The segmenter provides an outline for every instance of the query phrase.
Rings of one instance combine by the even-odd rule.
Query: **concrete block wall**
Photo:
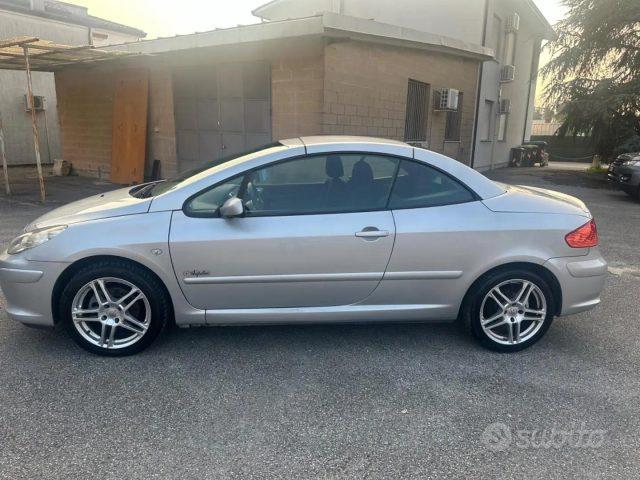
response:
[[[322,133],[327,134],[366,135],[403,140],[405,123],[408,80],[413,79],[430,84],[432,96],[434,89],[445,87],[455,88],[464,93],[460,142],[444,142],[444,135],[446,116],[445,112],[434,112],[431,100],[429,106],[427,133],[430,149],[453,156],[466,163],[470,160],[477,82],[478,62],[444,54],[348,40],[327,44],[324,55],[325,71],[324,106],[322,120]]]
[[[307,57],[287,58],[276,59],[272,63],[271,75],[272,81],[272,136],[275,140],[308,135],[316,135],[322,133],[322,126],[324,103],[324,59],[321,54]]]
[[[147,157],[145,164],[145,175],[151,176],[154,160],[159,160],[161,165],[160,177],[167,178],[174,176],[178,173],[178,165],[176,147],[176,139],[173,96],[172,69],[168,68],[152,68],[149,77],[149,111],[148,116],[149,122],[147,131],[148,139]]]
[[[112,133],[113,127],[113,104],[115,81],[113,72],[93,70],[68,70],[56,74],[56,92],[58,100],[58,110],[61,132],[62,158],[70,162],[79,174],[101,178],[108,180],[111,168]]]

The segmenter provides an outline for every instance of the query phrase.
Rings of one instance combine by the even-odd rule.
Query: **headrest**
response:
[[[354,164],[352,172],[352,181],[359,183],[369,182],[373,181],[373,172],[371,167],[363,158]]]
[[[327,156],[326,161],[325,168],[327,176],[334,179],[342,177],[344,174],[344,170],[342,160],[339,155],[332,154]]]

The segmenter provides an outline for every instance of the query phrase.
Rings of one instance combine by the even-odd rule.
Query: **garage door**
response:
[[[270,67],[269,63],[236,63],[176,70],[173,83],[178,163],[179,170],[183,171],[200,166],[205,162],[214,161],[269,143],[271,139],[271,107],[270,94],[271,90]]]

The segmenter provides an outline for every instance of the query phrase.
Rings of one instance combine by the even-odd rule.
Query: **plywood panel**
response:
[[[117,73],[114,98],[111,170],[111,182],[123,184],[141,183],[144,179],[144,170],[146,145],[149,71],[145,69],[128,69]]]

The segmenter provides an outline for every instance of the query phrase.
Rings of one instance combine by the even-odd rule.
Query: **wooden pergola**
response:
[[[31,75],[32,71],[54,72],[66,66],[99,62],[132,55],[126,52],[99,50],[90,45],[82,46],[71,46],[59,44],[33,37],[23,36],[0,40],[0,70],[24,70],[26,74],[26,84],[28,107],[29,112],[30,110],[37,172],[40,192],[40,200],[44,203],[46,196],[40,153],[40,140],[37,125],[36,109],[34,107],[34,100]],[[5,145],[5,139],[2,126],[2,120],[0,115],[0,155],[4,176],[6,193],[11,195]]]

